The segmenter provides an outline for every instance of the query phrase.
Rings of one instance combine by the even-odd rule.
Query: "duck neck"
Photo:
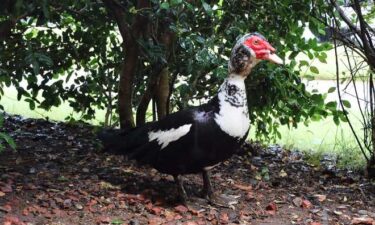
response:
[[[218,95],[220,103],[221,102],[225,102],[230,104],[231,106],[236,107],[247,107],[247,104],[246,89],[244,81],[245,81],[245,77],[235,74],[230,74],[224,81],[220,88]]]

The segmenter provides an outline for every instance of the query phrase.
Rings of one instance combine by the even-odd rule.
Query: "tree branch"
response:
[[[115,0],[103,0],[103,2],[106,6],[106,7],[112,11],[115,18],[116,22],[118,25],[121,36],[124,38],[124,42],[129,42],[130,38],[130,27],[128,23],[126,23],[125,18],[124,8],[120,3]]]
[[[337,3],[335,0],[330,0],[331,3],[335,8],[339,14],[340,16],[352,31],[356,32],[355,33],[359,35],[360,32],[359,28],[356,27],[347,16],[345,13]]]
[[[338,96],[341,107],[344,112],[344,115],[348,122],[350,128],[356,140],[359,147],[367,162],[369,162],[369,159],[365,151],[364,150],[360,140],[359,139],[356,132],[355,131],[351,122],[344,107],[340,91],[339,67],[338,60],[337,46],[336,39],[334,39],[335,60],[336,62],[336,83]]]

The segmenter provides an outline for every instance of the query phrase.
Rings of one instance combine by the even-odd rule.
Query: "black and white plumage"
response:
[[[283,62],[274,54],[274,50],[262,35],[255,33],[243,36],[234,47],[228,64],[229,72],[228,77],[221,86],[218,93],[208,103],[171,114],[160,120],[126,131],[118,131],[110,133],[103,132],[99,136],[106,148],[110,151],[126,155],[142,164],[148,164],[160,171],[174,176],[182,196],[186,198],[186,194],[177,175],[203,172],[204,190],[207,197],[211,198],[213,193],[207,172],[209,168],[231,157],[240,147],[247,136],[250,126],[245,85],[244,81],[254,66],[261,60],[268,60],[278,63]]]

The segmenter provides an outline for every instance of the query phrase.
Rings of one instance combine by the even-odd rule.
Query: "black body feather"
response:
[[[235,138],[222,131],[219,126],[215,121],[215,113],[218,113],[220,108],[217,95],[206,104],[184,110],[168,115],[161,120],[128,130],[123,131],[119,130],[100,132],[99,137],[107,150],[114,153],[127,155],[130,159],[134,159],[141,164],[148,164],[155,168],[161,172],[175,175],[201,172],[206,167],[212,166],[229,158],[235,151],[239,149],[244,139]],[[178,139],[169,143],[165,148],[161,149],[161,145],[155,140],[149,142],[149,132],[154,131],[175,129],[187,124],[191,124],[189,132]],[[198,113],[200,116],[200,121],[195,117]]]

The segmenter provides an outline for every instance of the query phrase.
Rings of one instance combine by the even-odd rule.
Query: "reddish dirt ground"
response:
[[[154,169],[143,167],[137,167],[135,163],[118,156],[114,156],[101,152],[92,127],[85,125],[72,125],[6,116],[3,131],[10,133],[17,143],[17,152],[7,149],[0,154],[0,222],[5,225],[38,224],[62,225],[79,224],[250,224],[258,225],[269,224],[309,224],[313,225],[344,224],[375,224],[375,182],[366,179],[360,174],[337,169],[333,166],[314,167],[305,162],[303,155],[297,152],[290,152],[277,147],[271,147],[266,149],[245,147],[239,154],[212,170],[212,180],[217,194],[233,199],[229,208],[225,208],[211,205],[199,196],[203,181],[199,175],[184,176],[183,180],[191,201],[188,206],[181,205],[177,199],[177,191],[171,176],[159,173]]]

